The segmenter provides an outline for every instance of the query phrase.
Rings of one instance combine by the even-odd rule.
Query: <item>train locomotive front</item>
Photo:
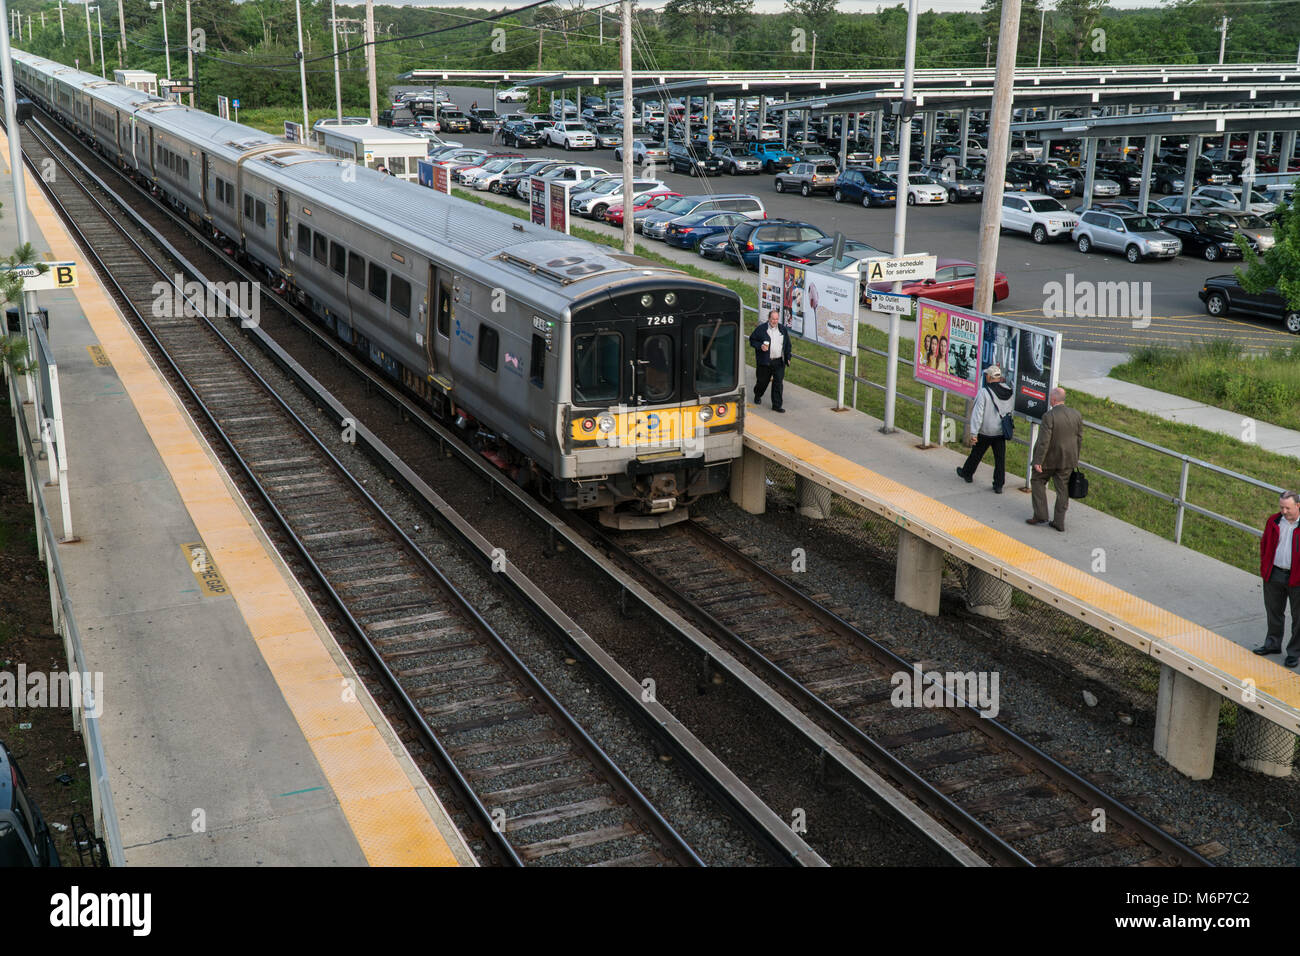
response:
[[[734,292],[713,283],[684,277],[668,279],[660,269],[655,277],[625,278],[601,294],[574,301],[569,313],[569,375],[561,393],[563,456],[554,487],[566,508],[599,508],[602,524],[623,529],[660,526],[687,518],[687,506],[699,497],[727,489],[731,461],[742,452],[743,394],[743,346],[740,299]]]

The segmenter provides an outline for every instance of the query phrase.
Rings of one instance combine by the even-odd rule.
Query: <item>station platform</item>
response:
[[[981,571],[1091,624],[1160,661],[1163,666],[1157,725],[1156,751],[1189,776],[1208,777],[1212,771],[1219,707],[1223,696],[1241,703],[1247,719],[1260,718],[1284,733],[1276,745],[1278,758],[1266,772],[1289,773],[1300,717],[1300,675],[1281,666],[1280,657],[1260,658],[1250,652],[1263,641],[1265,627],[1261,579],[1097,511],[1078,501],[1070,502],[1065,533],[1024,523],[1033,513],[1023,476],[1008,475],[1004,495],[991,492],[991,453],[968,485],[954,473],[965,457],[940,445],[921,450],[918,437],[901,431],[885,436],[879,420],[855,410],[834,411],[832,400],[786,382],[783,415],[751,402],[745,412],[747,458],[733,475],[732,499],[753,512],[765,506],[761,469],[751,474],[749,454],[782,463],[804,478],[863,505],[912,532],[901,536],[896,599],[937,615],[942,552],[955,555]],[[1098,553],[1105,555],[1104,573],[1093,572]],[[754,369],[746,368],[752,395]]]
[[[58,363],[69,465],[73,540],[58,546],[89,669],[103,674],[101,729],[127,865],[271,866],[474,865],[475,860],[437,799],[194,425],[28,174],[33,244],[44,259],[78,261],[78,289],[37,293],[38,304],[50,310],[50,343]],[[0,231],[6,249],[18,246],[13,207],[6,201]],[[12,196],[7,143],[0,134],[0,153],[6,160],[0,194]],[[45,488],[51,516],[60,514],[57,488]]]

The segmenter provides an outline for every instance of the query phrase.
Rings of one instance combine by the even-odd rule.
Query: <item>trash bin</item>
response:
[[[19,309],[15,307],[6,309],[7,325],[8,332],[12,334],[21,334],[22,330],[21,318]],[[48,332],[49,326],[48,309],[44,307],[38,309],[43,329]]]

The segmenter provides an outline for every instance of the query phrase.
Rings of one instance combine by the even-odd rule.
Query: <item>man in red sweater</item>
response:
[[[1295,533],[1300,525],[1300,493],[1286,491],[1280,497],[1280,512],[1273,515],[1266,521],[1260,546],[1261,572],[1268,629],[1264,644],[1253,651],[1258,655],[1280,654],[1286,606],[1290,604],[1292,627],[1284,664],[1289,668],[1300,664],[1300,534]]]

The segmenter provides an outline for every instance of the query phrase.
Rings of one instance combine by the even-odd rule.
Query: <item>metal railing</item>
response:
[[[18,384],[19,376],[11,374],[6,366],[5,373],[12,412],[16,421],[19,450],[23,460],[27,496],[33,505],[38,555],[46,563],[54,630],[63,637],[69,673],[90,675],[58,551],[58,544],[43,497],[40,467],[30,451],[39,443],[33,441]],[[74,695],[72,703],[73,725],[82,735],[86,752],[95,830],[104,843],[110,866],[125,865],[124,852],[98,718],[91,713],[103,702],[94,700],[92,688],[95,682],[86,679],[80,699]]]
[[[1175,510],[1174,542],[1181,545],[1185,519],[1188,512],[1260,538],[1263,530],[1188,501],[1188,485],[1191,468],[1196,467],[1218,476],[1279,495],[1287,489],[1111,428],[1085,420],[1084,429],[1122,441],[1180,462],[1179,491],[1175,494],[1165,492],[1085,460],[1080,460],[1080,466],[1095,474],[1174,506]],[[895,399],[927,410],[924,444],[930,445],[928,404],[926,400],[905,394],[900,389]],[[852,407],[857,407],[857,388],[860,384],[884,393],[887,386],[849,372],[848,380],[854,384]],[[938,410],[941,436],[943,419],[952,420],[960,429],[965,427],[965,417],[949,411],[945,405],[947,394],[940,392],[943,400]],[[796,360],[837,375],[838,368],[795,354]],[[859,351],[888,360],[888,352],[859,344]],[[1029,449],[1032,441],[1014,437],[1009,441]],[[899,364],[909,369],[914,368],[914,362],[900,354]],[[758,313],[757,309],[743,304],[743,311]],[[1017,416],[1035,428],[1036,424],[1023,416]],[[1029,477],[1027,464],[1026,482]]]

